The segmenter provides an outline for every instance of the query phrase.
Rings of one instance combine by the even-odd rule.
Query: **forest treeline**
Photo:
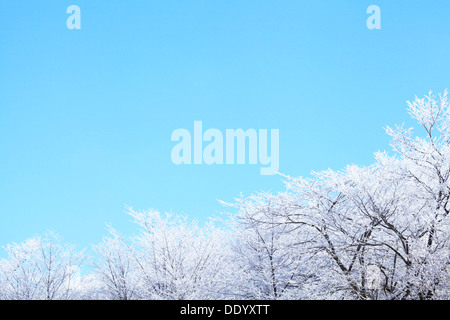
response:
[[[128,207],[128,214],[133,217],[138,229],[135,236],[125,237],[109,225],[109,235],[92,248],[96,254],[91,257],[62,242],[59,236],[51,232],[5,247],[8,256],[0,262],[0,300],[63,299],[110,299],[119,300],[142,299],[259,299],[450,299],[449,267],[450,257],[449,235],[450,185],[450,108],[446,92],[437,96],[431,94],[408,103],[408,111],[421,127],[417,132],[402,126],[385,128],[392,141],[393,155],[383,152],[376,153],[374,163],[366,167],[351,165],[340,171],[327,170],[313,173],[308,178],[283,176],[287,190],[277,193],[259,193],[223,204],[228,212],[220,222],[198,223],[183,216],[161,213],[156,210],[138,211]],[[80,267],[89,265],[92,272],[81,276]]]

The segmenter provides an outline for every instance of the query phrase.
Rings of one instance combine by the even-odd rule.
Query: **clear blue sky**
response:
[[[204,128],[280,129],[280,172],[296,176],[307,176],[311,170],[339,169],[350,163],[365,165],[372,163],[374,151],[389,149],[389,140],[382,127],[409,121],[405,101],[432,90],[439,92],[450,86],[450,6],[448,0],[418,1],[365,1],[361,0],[275,1],[248,0],[182,1],[54,0],[50,1],[0,0],[0,246],[52,229],[80,247],[99,242],[105,233],[105,223],[109,222],[127,234],[135,228],[124,213],[125,204],[140,209],[152,208],[186,214],[201,220],[223,210],[216,199],[230,201],[241,193],[246,195],[259,190],[284,190],[280,177],[259,175],[260,165],[230,166],[175,166],[171,161],[171,132],[178,128],[192,129],[194,120],[202,120]],[[82,30],[68,30],[66,9],[71,3],[81,7]],[[366,8],[372,4],[381,6],[382,30],[368,30]]]

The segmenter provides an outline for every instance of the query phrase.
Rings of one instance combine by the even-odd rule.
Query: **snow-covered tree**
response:
[[[135,253],[133,249],[126,241],[126,239],[110,226],[107,227],[111,237],[105,237],[102,242],[94,247],[94,251],[97,253],[98,257],[93,263],[96,277],[91,280],[97,283],[99,287],[98,290],[109,299],[114,300],[131,300],[140,298],[138,290],[139,284],[139,280],[137,272],[137,262],[135,258]]]
[[[277,223],[277,217],[274,213],[279,213],[289,209],[289,201],[280,195],[273,195],[269,193],[261,193],[247,198],[240,197],[235,204],[223,203],[225,205],[236,209],[237,211],[228,222],[232,238],[229,245],[233,253],[232,258],[235,269],[229,280],[230,286],[234,289],[233,296],[242,299],[256,299],[260,300],[275,299],[292,299],[305,298],[302,286],[306,280],[315,277],[307,271],[307,253],[301,251],[300,238],[294,225],[283,223]],[[269,223],[261,223],[265,218],[269,219]]]
[[[82,252],[76,252],[73,246],[62,244],[60,237],[51,231],[42,236],[36,236],[19,244],[10,244],[5,248],[8,255],[8,259],[3,259],[0,264],[0,298],[10,300],[53,300],[62,299],[66,300],[75,298],[75,292],[81,280],[80,275],[80,267],[85,258]]]
[[[224,233],[210,223],[200,226],[196,221],[189,221],[186,217],[169,214],[162,214],[155,210],[137,211],[130,209],[129,213],[140,228],[140,233],[133,239],[136,248],[135,257],[140,275],[141,297],[147,299],[217,299],[222,297],[224,289],[223,276],[227,269],[225,262],[227,254],[224,239]]]

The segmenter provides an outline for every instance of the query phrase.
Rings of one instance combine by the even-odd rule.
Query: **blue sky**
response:
[[[174,166],[170,157],[174,143],[170,141],[172,131],[178,128],[193,130],[194,120],[202,120],[204,129],[280,129],[280,171],[293,176],[307,176],[311,170],[339,169],[348,164],[370,165],[375,151],[389,149],[389,140],[383,130],[383,126],[410,121],[406,111],[406,101],[431,90],[439,92],[450,86],[450,7],[447,1],[335,1],[263,1],[259,0],[181,1],[55,0],[49,1],[1,0],[0,5],[0,245],[20,241],[51,228],[80,247],[98,243],[105,234],[105,222],[131,234],[134,227],[124,212],[126,204],[138,209],[154,208],[185,214],[202,220],[223,210],[216,199],[231,201],[236,196],[263,190],[283,191],[282,180],[277,176],[260,176],[259,165]],[[381,30],[368,30],[366,9],[371,3],[381,7]],[[67,7],[73,3],[81,8],[81,30],[67,30]]]

